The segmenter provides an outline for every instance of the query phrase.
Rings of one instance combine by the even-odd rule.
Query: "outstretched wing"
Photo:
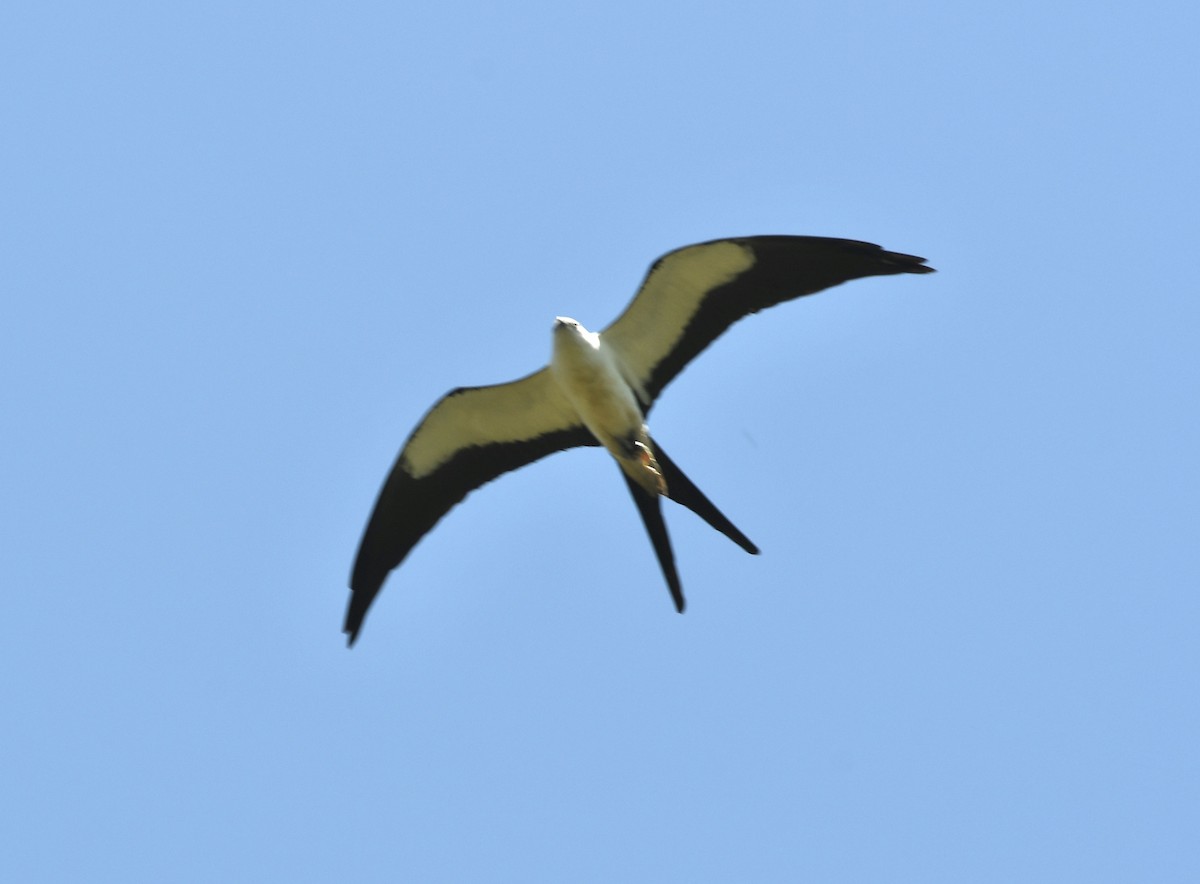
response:
[[[387,576],[450,509],[478,487],[508,471],[524,466],[553,452],[577,446],[598,444],[545,369],[508,384],[454,389],[436,403],[409,437],[382,489],[361,541],[350,581],[351,594],[344,627],[350,646],[355,642],[367,612]]]
[[[878,275],[934,272],[920,257],[887,251],[876,245],[853,240],[803,236],[758,236],[710,241],[669,252],[653,263],[636,296],[617,320],[602,332],[602,342],[615,350],[634,377],[626,378],[635,388],[646,412],[662,390],[687,364],[737,320],[771,306],[857,278]]]

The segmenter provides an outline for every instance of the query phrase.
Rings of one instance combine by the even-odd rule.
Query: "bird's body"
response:
[[[550,369],[551,375],[578,415],[581,423],[616,460],[624,472],[649,491],[663,493],[662,479],[652,455],[648,430],[641,407],[629,379],[629,373],[619,353],[598,334],[589,331],[572,318],[558,317],[555,321]]]
[[[578,446],[602,446],[615,458],[647,529],[678,611],[685,603],[661,509],[662,496],[686,506],[751,554],[759,551],[688,479],[651,436],[645,418],[661,390],[700,352],[736,320],[767,307],[863,276],[932,272],[922,258],[886,251],[870,243],[821,237],[767,236],[712,241],[676,250],[655,261],[634,300],[614,323],[598,334],[563,316],[555,319],[550,365],[524,378],[504,385],[453,389],[430,410],[406,442],[381,492],[361,542],[351,579],[352,592],[344,629],[353,645],[369,607],[389,573],[446,512],[479,485],[558,450]]]

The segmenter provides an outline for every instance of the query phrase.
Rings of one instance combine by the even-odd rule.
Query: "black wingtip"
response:
[[[376,579],[369,578],[357,568],[350,583],[351,590],[342,630],[347,637],[347,647],[352,648],[357,641],[372,603],[382,585],[383,577]]]
[[[342,631],[347,637],[347,648],[353,648],[358,638],[366,613],[365,609],[360,611],[355,604],[355,596],[352,592],[352,594]]]
[[[902,253],[885,251],[886,259],[892,264],[897,265],[897,272],[912,273],[934,273],[936,269],[926,264],[927,258]]]

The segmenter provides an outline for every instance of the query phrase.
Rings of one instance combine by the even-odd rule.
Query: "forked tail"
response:
[[[759,554],[759,549],[737,527],[732,524],[677,466],[655,440],[653,446],[656,457],[667,486],[667,497],[688,508],[705,520],[708,524],[726,536],[750,554]]]
[[[683,613],[686,604],[675,564],[673,552],[661,510],[661,496],[648,491],[640,485],[622,469],[621,473],[634,499],[650,538],[678,612]]]

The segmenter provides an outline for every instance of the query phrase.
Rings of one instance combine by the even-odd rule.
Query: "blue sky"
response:
[[[0,878],[15,881],[1194,881],[1200,879],[1198,348],[1195,4],[867,2],[847,4],[275,3],[24,3],[0,12],[0,286],[5,294],[0,336],[3,739]],[[632,503],[612,464],[596,450],[560,454],[478,491],[421,544],[386,588],[353,652],[340,635],[350,561],[376,492],[403,438],[447,388],[509,380],[544,364],[556,313],[600,328],[622,308],[656,255],[692,241],[760,232],[849,236],[929,257],[938,275],[859,281],[741,323],[672,385],[653,414],[653,432],[694,480],[764,551],[752,559],[680,507],[666,510],[690,609],[676,616]]]

